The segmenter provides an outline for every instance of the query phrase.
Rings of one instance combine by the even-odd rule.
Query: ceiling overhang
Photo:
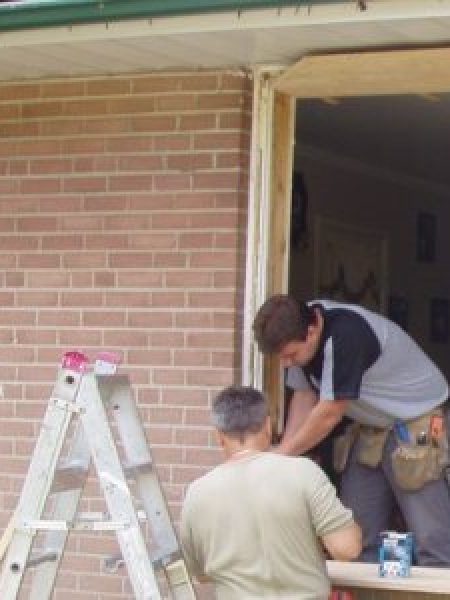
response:
[[[221,12],[108,21],[86,24],[73,24],[47,28],[0,32],[0,80],[16,80],[32,78],[104,75],[174,69],[250,68],[256,65],[289,65],[306,55],[318,53],[379,48],[421,47],[425,45],[446,45],[450,40],[450,0],[397,0],[331,1],[311,2],[288,6],[284,3],[277,8],[243,8]],[[186,4],[189,0],[177,0]]]

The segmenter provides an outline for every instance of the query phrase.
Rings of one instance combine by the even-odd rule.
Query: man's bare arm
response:
[[[347,400],[320,400],[311,410],[306,419],[300,427],[288,437],[285,436],[279,446],[274,450],[280,453],[290,455],[298,455],[306,452],[318,444],[340,422],[344,415],[347,407]]]
[[[361,529],[357,523],[353,522],[352,523],[322,536],[321,539],[327,551],[333,559],[338,560],[347,561],[356,559],[360,555],[362,548],[362,536]]]
[[[283,439],[289,439],[295,434],[304,423],[318,401],[317,394],[311,389],[307,390],[295,391],[291,398],[288,416],[286,423]]]

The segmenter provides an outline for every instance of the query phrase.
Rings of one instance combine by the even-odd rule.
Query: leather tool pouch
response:
[[[359,424],[355,423],[351,423],[346,426],[345,431],[334,439],[333,444],[333,468],[338,473],[342,473],[348,461],[349,455],[353,445],[355,442],[359,429]]]
[[[376,428],[368,426],[361,426],[359,437],[357,459],[359,464],[373,468],[377,467],[381,461],[386,440],[390,430],[390,428]]]
[[[443,410],[439,408],[418,418],[405,423],[408,429],[410,438],[410,442],[398,441],[398,445],[392,454],[392,467],[397,484],[403,489],[409,491],[419,490],[428,482],[440,479],[444,468],[448,463],[448,444],[446,427],[444,426],[441,435],[437,438],[429,436],[430,423],[433,416],[443,417]],[[422,437],[422,443],[417,443]]]

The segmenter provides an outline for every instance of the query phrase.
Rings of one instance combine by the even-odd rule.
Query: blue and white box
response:
[[[413,546],[413,536],[411,532],[404,533],[400,533],[392,531],[385,531],[380,534],[379,561],[379,575],[382,577],[408,577],[410,574],[410,569],[412,560]]]

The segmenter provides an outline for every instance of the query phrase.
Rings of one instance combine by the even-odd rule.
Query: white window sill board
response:
[[[394,590],[412,592],[425,592],[429,594],[450,594],[450,568],[415,567],[411,567],[411,576],[407,578],[383,578],[378,575],[378,564],[351,562],[327,561],[327,569],[334,586],[339,587],[367,588],[377,590]]]

